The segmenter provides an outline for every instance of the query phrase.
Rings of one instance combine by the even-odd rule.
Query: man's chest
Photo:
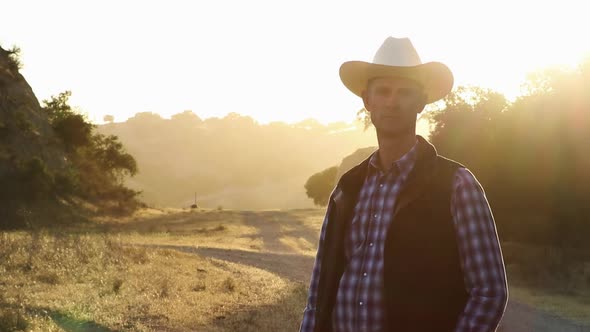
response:
[[[384,244],[387,232],[392,221],[395,208],[395,204],[403,187],[403,177],[394,172],[383,173],[379,172],[375,172],[367,177],[360,191],[352,213],[352,217],[347,232],[345,248],[347,258],[350,259],[361,250],[368,248],[369,258],[377,258]]]

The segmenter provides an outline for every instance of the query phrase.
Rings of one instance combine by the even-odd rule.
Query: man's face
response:
[[[425,97],[419,84],[412,80],[404,78],[394,77],[385,77],[371,80],[368,85],[367,89],[363,92],[362,96],[365,107],[370,113],[371,120],[379,135],[395,137],[411,134],[415,134],[415,130],[417,114],[421,112],[425,105]]]

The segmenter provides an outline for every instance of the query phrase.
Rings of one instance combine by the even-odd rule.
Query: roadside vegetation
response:
[[[0,232],[0,331],[69,331],[74,330],[111,331],[250,331],[295,330],[299,324],[301,304],[305,297],[306,286],[284,279],[264,270],[173,250],[142,246],[127,245],[122,235],[102,233],[54,232],[39,231],[35,232]],[[145,242],[157,243],[158,237],[147,234],[142,236]]]

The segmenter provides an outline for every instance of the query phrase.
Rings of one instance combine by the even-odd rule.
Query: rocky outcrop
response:
[[[41,107],[30,86],[19,72],[18,62],[14,54],[0,47],[0,228],[20,228],[41,224],[41,221],[51,223],[58,219],[56,212],[64,215],[59,211],[69,211],[68,207],[63,209],[55,194],[55,176],[65,170],[68,162],[61,142],[55,134],[47,115]]]
[[[0,47],[0,179],[16,170],[19,164],[35,158],[42,160],[50,172],[54,172],[64,168],[66,164],[65,154],[58,141],[49,122],[47,115],[43,111],[31,88],[24,78],[18,71],[18,66],[12,54]]]

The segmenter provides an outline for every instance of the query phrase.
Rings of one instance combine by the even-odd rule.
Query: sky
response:
[[[590,53],[587,34],[590,30],[583,1],[487,1],[465,0],[429,1],[283,1],[275,0],[223,1],[131,1],[22,1],[3,2],[0,17],[0,43],[5,49],[15,45],[21,48],[22,73],[40,101],[67,90],[72,90],[71,103],[94,122],[101,123],[104,115],[111,114],[118,123],[140,112],[155,112],[166,118],[189,109],[202,118],[221,117],[232,112],[250,116],[262,124],[274,121],[295,122],[312,117],[323,123],[354,120],[363,103],[341,84],[338,73],[341,63],[352,60],[370,61],[387,36],[410,37],[423,62],[440,61],[449,66],[455,77],[455,86],[470,84],[498,90],[510,98],[517,96],[528,72],[552,65],[573,66]]]

